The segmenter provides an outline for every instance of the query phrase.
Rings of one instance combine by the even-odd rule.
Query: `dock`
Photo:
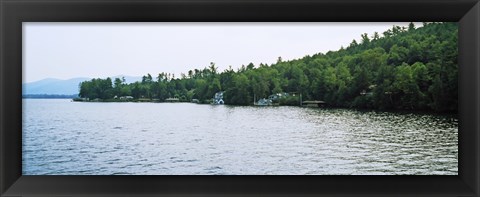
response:
[[[302,102],[302,106],[309,107],[324,107],[327,103],[323,101],[319,101],[315,100],[313,101],[304,101]]]

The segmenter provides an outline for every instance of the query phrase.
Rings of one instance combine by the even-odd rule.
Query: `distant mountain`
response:
[[[66,80],[48,78],[42,80],[29,83],[23,84],[23,94],[77,94],[78,92],[78,86],[80,82],[85,81],[90,79],[88,78],[74,78]]]
[[[27,83],[22,84],[23,91],[23,95],[38,95],[42,94],[55,95],[69,95],[78,94],[79,89],[79,84],[84,81],[91,80],[91,78],[80,77],[78,78],[74,78],[65,80],[50,78],[43,79],[38,81]],[[141,77],[128,76],[122,75],[111,77],[113,82],[113,78],[120,78],[125,77],[126,83],[132,83],[136,81],[141,81]]]

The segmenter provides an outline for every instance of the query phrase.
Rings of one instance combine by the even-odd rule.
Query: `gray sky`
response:
[[[48,78],[68,79],[78,77],[104,77],[120,75],[141,76],[150,73],[154,77],[161,72],[175,73],[175,77],[180,77],[180,73],[185,73],[196,68],[201,69],[208,66],[210,62],[215,62],[221,72],[230,65],[235,69],[252,62],[258,67],[259,63],[274,63],[280,55],[283,60],[295,59],[321,52],[335,51],[350,44],[353,39],[360,40],[360,34],[367,33],[371,36],[375,31],[381,33],[395,25],[406,26],[409,22],[389,23],[63,23],[27,22],[23,25],[23,67],[24,71],[23,82],[30,82]],[[416,23],[417,28],[422,23]]]

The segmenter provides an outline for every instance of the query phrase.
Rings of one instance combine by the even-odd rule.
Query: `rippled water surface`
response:
[[[189,174],[314,174],[322,175],[407,174],[423,175],[427,174],[450,175],[458,175],[458,119],[446,116],[383,112],[366,112],[343,109],[322,109],[291,107],[216,106],[185,103],[90,103],[74,102],[64,99],[23,99],[23,174],[28,175],[97,175],[130,174],[140,175]]]

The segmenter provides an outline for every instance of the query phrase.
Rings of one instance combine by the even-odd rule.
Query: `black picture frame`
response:
[[[426,0],[422,1],[408,0],[302,0],[296,1],[276,0],[97,0],[0,0],[0,122],[0,196],[480,196],[479,152],[480,104],[480,3],[476,0]],[[22,176],[22,97],[21,93],[22,75],[22,22],[108,22],[269,22],[338,22],[437,21],[459,21],[459,176],[454,176]]]

